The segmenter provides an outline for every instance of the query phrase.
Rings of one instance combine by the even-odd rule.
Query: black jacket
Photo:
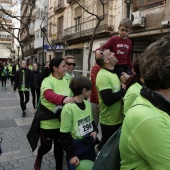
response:
[[[17,69],[16,71],[17,64],[16,64],[12,66],[12,74],[15,76]],[[18,68],[21,68],[19,66],[18,64]]]
[[[42,79],[42,74],[40,72],[36,71],[32,71],[32,77],[31,86],[32,88],[36,88],[36,89],[41,87]],[[35,80],[36,79],[38,80]]]
[[[30,129],[27,135],[27,138],[32,149],[33,152],[37,147],[38,141],[39,141],[40,133],[40,121],[45,120],[53,119],[57,118],[57,115],[55,114],[51,111],[41,104],[40,105],[38,111],[36,112],[34,118]]]
[[[14,90],[15,92],[16,88],[21,89],[22,85],[23,78],[23,74],[22,69],[19,69],[16,73],[15,77]],[[25,88],[28,88],[28,90],[31,86],[32,77],[32,73],[30,69],[25,68],[24,71],[25,69]]]

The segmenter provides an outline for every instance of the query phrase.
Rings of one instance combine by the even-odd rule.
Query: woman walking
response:
[[[41,87],[41,103],[37,112],[35,116],[38,116],[40,120],[40,146],[38,149],[38,154],[34,165],[34,169],[36,170],[40,170],[41,166],[41,163],[44,155],[50,151],[52,146],[52,143],[54,143],[54,155],[56,163],[56,170],[62,170],[63,166],[63,150],[60,144],[59,139],[60,120],[60,116],[58,116],[59,112],[58,108],[65,104],[66,103],[70,102],[74,102],[72,97],[68,97],[66,96],[71,96],[72,94],[71,90],[70,90],[68,81],[64,78],[63,77],[65,76],[66,70],[65,62],[63,58],[53,58],[50,63],[50,69],[51,73],[48,77],[43,80]],[[44,119],[42,121],[42,115]]]

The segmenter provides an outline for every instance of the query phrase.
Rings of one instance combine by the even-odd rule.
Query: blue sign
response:
[[[59,51],[63,51],[64,47],[63,45],[55,45],[51,46],[47,45],[44,45],[44,50],[50,51],[54,50]],[[52,47],[52,48],[51,49],[51,47]]]

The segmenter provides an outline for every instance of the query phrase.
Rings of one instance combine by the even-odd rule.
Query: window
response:
[[[62,0],[58,0],[58,5],[62,4],[63,3],[65,2]]]
[[[166,3],[166,0],[136,0],[136,7],[139,8],[150,5],[157,6],[158,5],[162,5]]]
[[[82,12],[82,8],[81,7],[77,7],[75,10],[75,32],[77,32],[81,31],[81,24],[82,20],[81,22]]]
[[[58,36],[61,37],[63,36],[63,17],[64,16],[58,18]]]
[[[81,17],[77,17],[76,19],[75,17],[75,32],[81,31]]]
[[[52,23],[50,23],[49,26],[49,35],[53,34],[52,33]]]

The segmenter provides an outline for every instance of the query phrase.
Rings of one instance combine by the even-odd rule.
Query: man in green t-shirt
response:
[[[97,91],[98,91],[100,110],[100,123],[102,134],[102,138],[100,144],[96,147],[96,151],[99,151],[106,142],[115,131],[121,126],[123,119],[124,118],[122,113],[123,107],[122,97],[124,96],[125,92],[125,85],[121,83],[119,79],[114,70],[114,66],[115,66],[118,60],[116,58],[114,53],[107,49],[104,49],[101,54],[103,58],[99,59],[96,59],[96,62],[101,68],[97,75],[96,82]]]

